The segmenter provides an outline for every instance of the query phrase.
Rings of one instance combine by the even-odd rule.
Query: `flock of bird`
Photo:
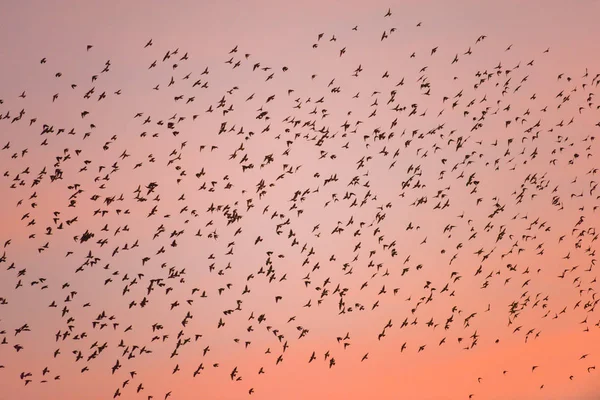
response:
[[[323,362],[330,370],[347,358],[341,355],[356,350],[357,369],[369,363],[369,355],[383,351],[390,336],[401,341],[401,352],[429,352],[452,346],[472,352],[483,342],[499,345],[503,336],[516,335],[527,345],[542,335],[541,324],[568,324],[577,317],[572,329],[593,332],[598,329],[595,263],[598,168],[594,166],[595,131],[600,129],[594,91],[600,83],[600,74],[559,72],[552,83],[561,87],[552,96],[538,95],[528,87],[549,49],[521,62],[510,63],[512,44],[500,50],[501,61],[473,68],[473,73],[456,76],[453,68],[487,47],[484,34],[460,51],[435,47],[405,54],[407,66],[400,69],[348,64],[353,37],[363,33],[358,25],[341,32],[318,33],[306,48],[337,65],[338,77],[294,69],[293,65],[269,65],[238,45],[224,51],[224,59],[199,70],[188,70],[192,50],[161,48],[157,37],[139,45],[144,55],[139,71],[155,81],[141,100],[110,80],[114,60],[96,66],[88,81],[73,82],[51,55],[40,55],[38,68],[62,88],[45,101],[59,104],[64,97],[77,99],[63,120],[45,120],[22,104],[36,93],[33,87],[0,96],[2,206],[11,222],[0,228],[0,380],[22,382],[21,399],[34,385],[62,385],[61,369],[73,364],[80,375],[93,370],[107,375],[106,398],[177,399],[178,386],[159,393],[134,368],[136,362],[155,363],[167,374],[188,374],[202,387],[202,376],[210,370],[218,370],[248,395],[260,396],[253,383],[284,362],[287,355],[320,328],[314,313],[327,314],[331,347],[306,352],[304,369]],[[129,117],[128,133],[103,128],[107,117],[99,109],[104,103],[118,105],[129,95],[138,111]],[[355,334],[343,322],[352,317],[380,322],[369,335],[377,340],[374,348],[351,346]],[[392,9],[381,13],[383,33],[370,39],[374,47],[396,39]],[[582,370],[565,378],[576,381],[579,373],[596,373],[595,354],[574,354]],[[492,332],[478,325],[487,312],[502,321],[504,332]],[[255,350],[256,371],[236,365],[236,355]],[[174,113],[143,108],[145,99],[167,100]],[[226,361],[219,361],[219,343],[235,351]],[[53,348],[39,348],[27,337],[52,341]],[[401,339],[408,330],[419,331],[423,341]],[[14,361],[28,354],[36,359],[24,365]],[[183,354],[195,361],[193,367],[179,361]],[[301,85],[288,84],[296,72]],[[447,76],[437,82],[432,69]],[[97,49],[90,43],[81,58]],[[467,293],[479,301],[458,300]],[[414,29],[426,29],[426,23],[415,22]],[[24,309],[22,301],[29,298],[34,303]],[[497,306],[495,298],[513,299]],[[235,80],[241,72],[252,78]],[[530,375],[542,366],[531,364]],[[476,386],[467,397],[477,398]]]

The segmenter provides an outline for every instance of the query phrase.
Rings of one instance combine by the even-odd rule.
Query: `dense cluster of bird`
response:
[[[578,319],[573,328],[590,332],[600,327],[600,319],[592,316],[600,299],[595,292],[595,213],[600,205],[594,149],[599,104],[594,101],[600,74],[562,72],[554,79],[561,89],[549,97],[529,92],[528,85],[549,49],[521,62],[502,61],[478,67],[469,75],[454,76],[453,67],[487,46],[484,34],[460,51],[435,47],[406,54],[404,69],[347,64],[354,36],[363,34],[358,25],[344,32],[320,33],[306,47],[339,64],[337,77],[296,70],[291,65],[268,65],[237,45],[225,51],[225,59],[194,72],[186,67],[193,54],[178,48],[160,49],[158,37],[139,44],[144,56],[141,71],[156,82],[142,99],[111,82],[112,60],[97,67],[87,82],[71,82],[52,55],[41,55],[39,67],[62,88],[46,100],[52,105],[67,97],[76,99],[69,115],[44,120],[22,104],[35,90],[27,87],[20,94],[3,93],[0,101],[2,189],[2,206],[15,219],[0,229],[0,361],[0,380],[22,380],[22,399],[33,384],[61,385],[61,370],[72,362],[81,375],[92,370],[108,372],[107,398],[177,399],[177,386],[159,394],[136,371],[137,362],[164,364],[166,374],[188,374],[199,380],[208,370],[221,370],[248,395],[255,394],[253,382],[283,362],[292,349],[320,328],[312,313],[329,314],[331,348],[309,350],[305,362],[335,368],[344,353],[356,351],[355,361],[368,363],[370,354],[383,350],[389,337],[401,338],[407,330],[421,330],[422,341],[405,340],[400,351],[421,352],[447,345],[473,351],[480,342],[499,343],[503,334],[515,334],[527,344],[542,335],[542,324],[568,324],[567,315]],[[118,104],[128,96],[139,111],[131,115],[127,135],[103,127],[108,117],[99,109],[104,103]],[[374,327],[375,348],[352,348],[353,331],[345,329],[344,320],[355,315],[381,324]],[[236,365],[235,356],[220,361],[217,346],[225,342],[237,352],[255,351],[256,371]],[[395,38],[392,9],[382,12],[383,33],[370,39],[375,47]],[[505,333],[477,328],[486,311],[505,322]],[[576,354],[583,372],[596,373],[592,354]],[[168,98],[173,114],[143,104]],[[34,336],[43,343],[50,337],[54,348],[28,349]],[[37,358],[27,364],[12,363],[28,351]],[[196,362],[193,366],[178,361],[184,352]],[[511,44],[499,52],[510,61]],[[289,85],[291,73],[297,73],[299,85]],[[478,301],[460,300],[461,294],[475,295]],[[494,298],[513,299],[496,307]],[[436,84],[433,68],[444,76]],[[36,301],[23,309],[22,298]],[[573,293],[566,304],[560,293]],[[415,29],[426,29],[426,24],[415,22]],[[97,50],[88,44],[84,56]],[[242,72],[251,78],[235,80]]]

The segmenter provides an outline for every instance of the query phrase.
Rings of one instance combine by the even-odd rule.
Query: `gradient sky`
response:
[[[468,399],[597,399],[600,393],[600,318],[595,310],[598,205],[597,140],[600,117],[596,96],[600,59],[598,1],[457,1],[302,1],[25,1],[4,2],[0,16],[0,149],[0,237],[0,399],[108,399],[119,389],[121,399],[163,399],[169,391],[172,399]],[[243,217],[228,226],[222,207]],[[59,167],[63,180],[49,180]],[[342,314],[337,286],[344,291]],[[145,187],[152,182],[158,185],[151,195]],[[86,230],[95,236],[80,244]],[[229,378],[235,366],[241,381]],[[71,331],[64,341],[54,335]],[[123,367],[111,373],[117,359]]]

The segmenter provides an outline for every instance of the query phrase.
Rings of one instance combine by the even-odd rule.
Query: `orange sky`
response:
[[[593,399],[600,395],[600,318],[595,310],[598,183],[596,147],[600,116],[596,99],[600,3],[595,1],[417,2],[308,1],[295,3],[268,1],[131,1],[124,2],[28,1],[5,3],[0,16],[0,117],[0,184],[0,297],[0,399],[107,399],[119,388],[120,399],[163,399],[169,391],[172,399],[468,399]],[[228,226],[223,207],[243,217]],[[56,168],[62,169],[63,180],[49,181]],[[43,167],[47,173],[37,186],[31,186]],[[87,230],[95,235],[88,242],[78,242]],[[55,335],[69,330],[72,335],[57,342]],[[150,195],[145,187],[153,181],[159,186]],[[138,185],[146,202],[135,199]],[[235,366],[241,381],[229,378]],[[46,123],[54,132],[40,134]],[[111,373],[117,359],[123,367]],[[205,370],[192,377],[201,362]],[[26,323],[30,330],[14,334]],[[107,350],[93,354],[105,342]]]

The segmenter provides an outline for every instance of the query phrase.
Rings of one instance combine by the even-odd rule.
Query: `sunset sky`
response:
[[[0,19],[0,400],[155,399],[315,399],[524,399],[588,400],[600,398],[600,320],[596,276],[600,205],[598,139],[600,132],[600,38],[599,1],[300,1],[21,1],[3,2]]]

